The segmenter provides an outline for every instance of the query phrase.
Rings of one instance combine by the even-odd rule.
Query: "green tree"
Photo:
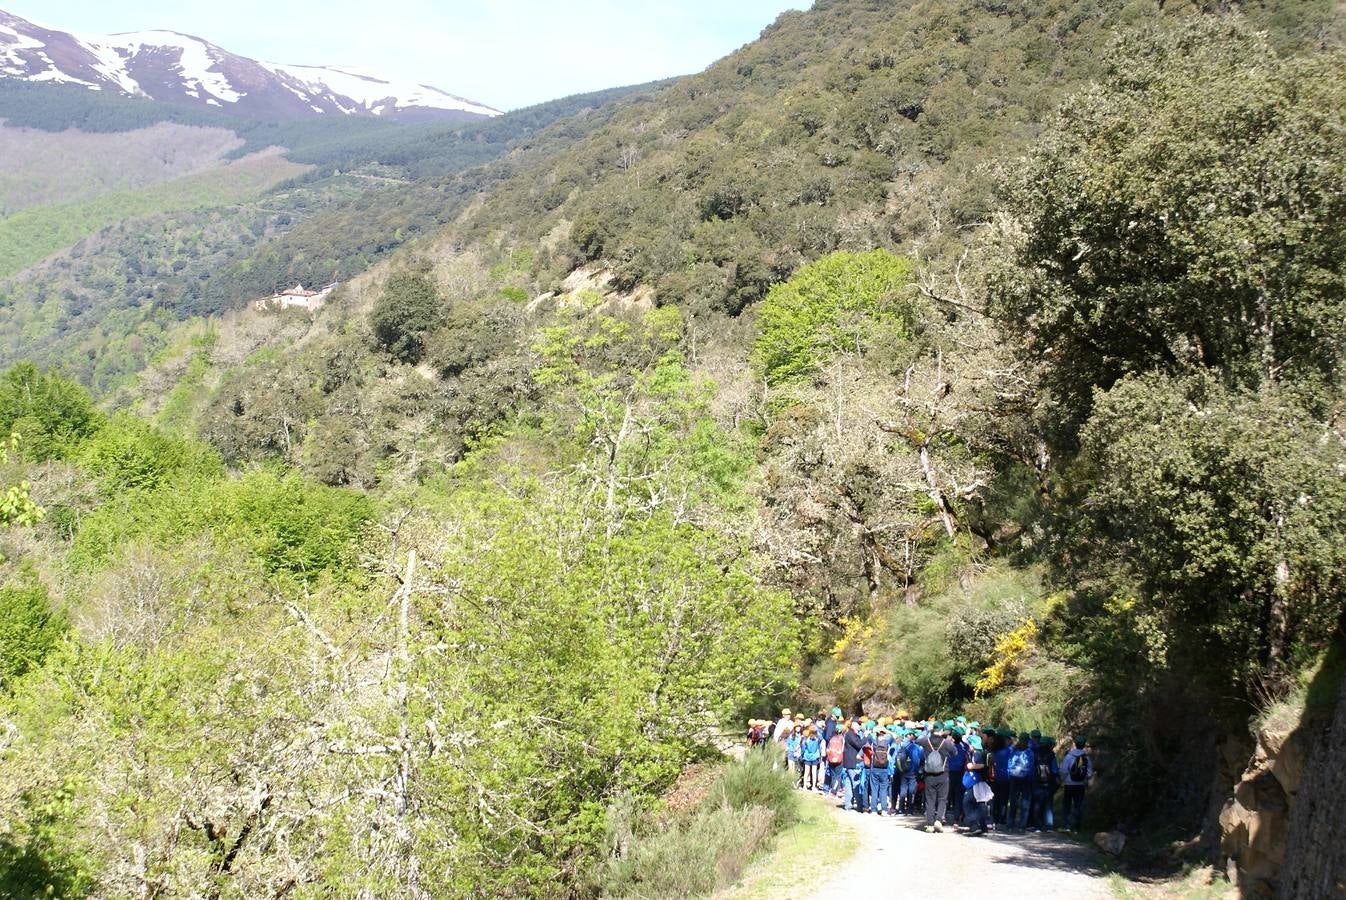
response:
[[[372,308],[369,319],[376,345],[397,360],[413,364],[420,361],[427,335],[443,324],[445,313],[444,304],[433,281],[426,275],[403,271],[392,276]]]
[[[1231,384],[1254,386],[1284,378],[1338,375],[1346,329],[1346,123],[1346,61],[1338,54],[1279,57],[1262,37],[1237,18],[1199,18],[1170,30],[1154,29],[1121,43],[1109,57],[1101,84],[1070,99],[1033,152],[1006,199],[1014,221],[1005,231],[1005,261],[992,280],[992,308],[1020,342],[1025,358],[1043,366],[1068,430],[1086,418],[1094,388],[1106,388],[1128,373],[1212,369]]]
[[[19,583],[13,583],[0,587],[0,688],[9,688],[15,680],[31,669],[37,667],[59,642],[67,629],[65,617],[52,608],[45,586],[30,576]]]
[[[38,461],[67,456],[82,439],[97,431],[102,419],[85,389],[53,371],[42,372],[35,364],[25,362],[16,365],[0,376],[0,434],[17,434],[22,442],[23,455]]]
[[[1323,649],[1346,605],[1346,547],[1341,534],[1346,517],[1346,438],[1318,420],[1288,392],[1249,394],[1229,390],[1208,376],[1179,380],[1155,375],[1124,380],[1096,400],[1096,411],[1082,434],[1087,469],[1097,477],[1083,509],[1089,527],[1072,541],[1084,569],[1136,585],[1141,609],[1159,617],[1175,664],[1195,662],[1213,672],[1215,684],[1244,683],[1256,672],[1299,666]]]
[[[881,333],[902,335],[910,332],[912,308],[905,290],[911,284],[912,264],[881,249],[862,253],[839,252],[804,267],[787,282],[772,287],[758,313],[758,336],[752,350],[753,364],[771,386],[799,382],[815,374],[837,352],[863,354]]]

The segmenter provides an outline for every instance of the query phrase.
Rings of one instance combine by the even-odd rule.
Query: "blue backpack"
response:
[[[1012,752],[1008,765],[1008,771],[1011,778],[1029,778],[1033,773],[1034,758],[1032,750],[1026,748],[1021,750],[1017,749]]]

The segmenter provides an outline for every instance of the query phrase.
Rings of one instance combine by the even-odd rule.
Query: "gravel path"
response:
[[[1110,900],[1113,896],[1097,863],[1094,849],[1051,834],[997,835],[993,833],[973,839],[951,831],[932,834],[923,833],[924,818],[884,818],[839,810],[834,801],[811,798],[827,804],[830,814],[859,833],[860,849],[838,872],[828,873],[822,890],[809,892],[811,900],[859,900],[896,897],[921,883],[938,892],[940,885],[993,885],[996,896],[1050,897],[1054,900]]]

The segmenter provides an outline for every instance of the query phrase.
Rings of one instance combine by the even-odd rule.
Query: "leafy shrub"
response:
[[[111,420],[80,448],[77,461],[91,474],[97,476],[105,493],[113,496],[132,490],[148,490],[158,487],[179,473],[192,472],[203,475],[220,475],[223,470],[219,459],[202,445],[163,434],[143,420],[127,415],[119,415]]]
[[[65,617],[52,609],[45,587],[34,579],[24,583],[0,587],[0,688],[7,687],[26,672],[39,665],[60,640],[67,627]]]
[[[84,388],[52,371],[43,372],[30,362],[16,365],[0,376],[0,434],[17,433],[25,456],[35,460],[43,460],[62,457],[70,453],[79,441],[91,434],[99,427],[101,417]]]
[[[798,797],[788,772],[777,767],[774,753],[753,752],[727,766],[706,799],[683,818],[662,827],[652,818],[618,804],[610,818],[609,843],[615,848],[600,881],[605,896],[679,898],[703,896],[735,881],[754,852],[773,834],[793,823],[798,817]]]
[[[773,817],[773,831],[791,823],[798,817],[799,797],[787,772],[778,767],[776,754],[763,751],[750,753],[727,767],[706,799],[706,804],[740,810],[756,807],[770,810]]]

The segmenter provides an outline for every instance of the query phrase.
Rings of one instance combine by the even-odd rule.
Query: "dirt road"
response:
[[[1094,849],[1052,834],[990,835],[973,838],[949,831],[929,835],[921,830],[924,818],[884,818],[839,810],[834,802],[811,797],[827,804],[830,815],[859,833],[860,848],[838,871],[829,872],[820,891],[810,891],[810,900],[859,900],[897,897],[915,885],[925,885],[937,890],[939,885],[993,886],[996,896],[1051,897],[1060,900],[1104,900],[1113,896],[1097,864]]]

